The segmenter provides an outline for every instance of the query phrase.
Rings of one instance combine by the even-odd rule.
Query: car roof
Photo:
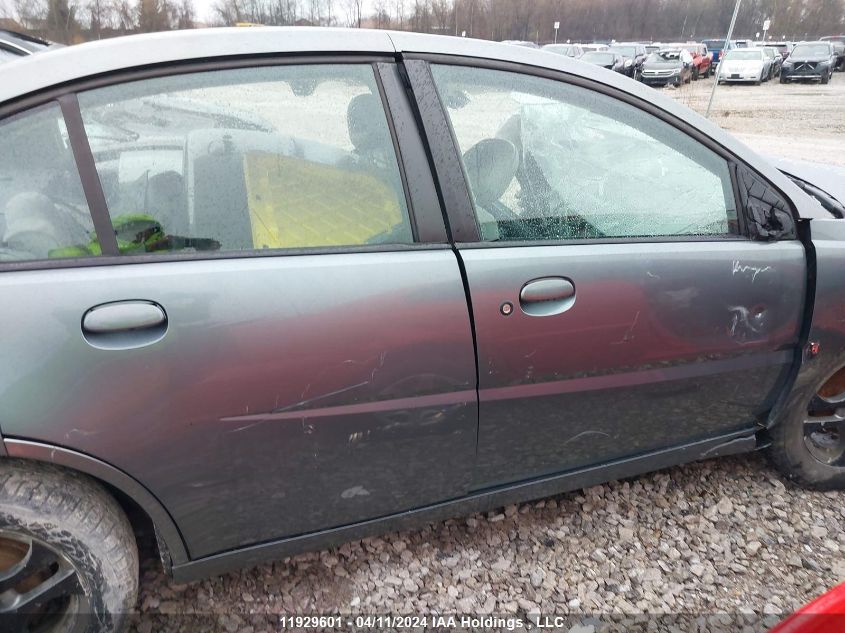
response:
[[[45,90],[80,80],[133,69],[165,66],[192,61],[200,62],[285,53],[367,53],[393,57],[402,53],[458,56],[505,62],[566,73],[617,89],[670,114],[696,128],[733,153],[741,155],[754,167],[787,189],[795,186],[785,181],[771,164],[757,157],[749,148],[714,124],[673,99],[615,72],[575,59],[542,50],[462,37],[379,30],[314,27],[265,27],[245,28],[229,27],[163,32],[120,37],[46,51],[0,67],[0,105]]]
[[[18,50],[23,54],[30,54],[36,52],[42,51],[51,46],[50,42],[25,34],[0,28],[0,42]]]

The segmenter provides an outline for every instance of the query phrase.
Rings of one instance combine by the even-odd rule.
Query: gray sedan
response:
[[[380,31],[258,28],[205,30],[128,37],[71,47],[0,68],[0,325],[0,608],[20,629],[121,631],[139,589],[135,532],[153,525],[164,569],[181,582],[374,534],[579,488],[693,460],[764,449],[787,477],[809,486],[840,489],[845,483],[845,258],[841,176],[817,180],[814,166],[791,165],[785,174],[705,119],[638,83],[568,57],[488,42]]]

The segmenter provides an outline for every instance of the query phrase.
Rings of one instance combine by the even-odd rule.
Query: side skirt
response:
[[[755,429],[747,429],[713,438],[562,474],[481,491],[453,500],[355,524],[251,546],[214,555],[182,564],[173,564],[172,575],[177,582],[190,582],[204,577],[223,574],[240,568],[254,566],[307,551],[323,549],[386,532],[418,528],[429,523],[489,510],[514,503],[546,497],[698,460],[753,451],[758,447]]]

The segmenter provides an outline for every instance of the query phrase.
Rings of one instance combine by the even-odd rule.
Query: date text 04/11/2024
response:
[[[526,628],[526,622],[520,617],[511,616],[429,615],[413,615],[405,616],[383,615],[326,616],[312,615],[286,615],[280,617],[279,622],[283,628],[327,628],[348,627],[357,630],[410,629],[428,628],[449,629],[484,629],[493,628],[512,631]],[[556,626],[555,622],[556,618],[547,618],[541,616],[532,622],[535,628],[552,628]]]

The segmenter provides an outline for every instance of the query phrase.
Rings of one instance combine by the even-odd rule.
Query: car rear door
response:
[[[591,82],[567,83],[550,71],[529,75],[522,66],[439,58],[429,66],[419,59],[407,62],[430,139],[448,139],[438,151],[447,207],[470,291],[478,353],[480,417],[478,459],[473,488],[478,489],[584,468],[714,438],[726,441],[753,428],[778,392],[797,347],[805,287],[805,253],[793,231],[756,240],[744,213],[755,195],[781,201],[775,193],[720,150],[690,136],[676,120],[671,124],[638,102]],[[744,173],[742,197],[732,172]],[[460,151],[448,150],[452,138]]]
[[[67,447],[106,461],[137,479],[163,503],[179,527],[192,559],[246,545],[353,523],[460,496],[468,490],[477,436],[476,367],[467,304],[458,263],[450,247],[427,160],[395,65],[388,60],[359,57],[266,60],[138,74],[67,88],[56,100],[0,120],[3,244],[0,253],[0,327],[4,333],[4,359],[0,365],[0,426],[5,436]]]

